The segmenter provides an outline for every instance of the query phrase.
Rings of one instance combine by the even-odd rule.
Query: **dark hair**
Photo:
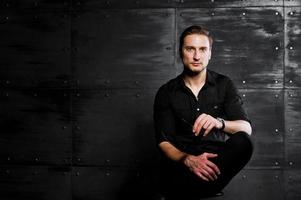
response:
[[[182,33],[180,37],[179,52],[182,59],[182,49],[185,37],[189,35],[195,34],[204,35],[208,37],[210,45],[210,49],[211,47],[212,49],[213,39],[209,32],[206,28],[200,26],[194,25],[192,26],[191,26],[185,29]]]

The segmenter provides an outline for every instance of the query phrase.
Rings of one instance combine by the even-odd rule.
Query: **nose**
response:
[[[197,50],[194,52],[193,59],[195,60],[199,60],[201,58],[201,54],[199,50]]]

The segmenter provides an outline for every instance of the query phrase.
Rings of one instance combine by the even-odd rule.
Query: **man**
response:
[[[197,199],[219,193],[230,181],[247,163],[252,155],[253,147],[249,137],[251,135],[252,129],[247,116],[242,106],[242,101],[232,81],[227,77],[207,69],[207,66],[211,58],[211,53],[213,40],[209,33],[205,28],[198,26],[191,26],[184,30],[180,38],[179,52],[184,66],[184,70],[180,75],[161,86],[156,95],[154,105],[154,123],[157,143],[162,154],[162,165],[160,187],[163,194],[169,199]]]

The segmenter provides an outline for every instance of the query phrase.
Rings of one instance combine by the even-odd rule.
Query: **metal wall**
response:
[[[243,171],[237,175],[225,190],[225,195],[219,199],[240,199],[244,200],[259,199],[293,200],[301,198],[301,125],[299,121],[301,117],[301,0],[295,0],[148,0],[75,0],[0,0],[0,188],[0,199],[48,199],[81,200],[100,199],[111,200],[128,198],[135,199],[146,199],[154,195],[156,190],[158,155],[155,145],[152,118],[153,99],[158,87],[181,72],[182,68],[177,49],[179,35],[185,27],[194,24],[205,25],[210,29],[215,39],[210,68],[230,76],[238,86],[253,124],[255,151],[251,161]]]

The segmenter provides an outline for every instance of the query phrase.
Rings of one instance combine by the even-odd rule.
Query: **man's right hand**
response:
[[[191,155],[187,155],[184,160],[183,159],[185,165],[195,174],[202,179],[206,181],[213,181],[217,179],[220,172],[219,168],[212,162],[208,159],[211,158],[213,158],[218,156],[217,154],[209,153],[204,153],[202,154],[197,156]]]

